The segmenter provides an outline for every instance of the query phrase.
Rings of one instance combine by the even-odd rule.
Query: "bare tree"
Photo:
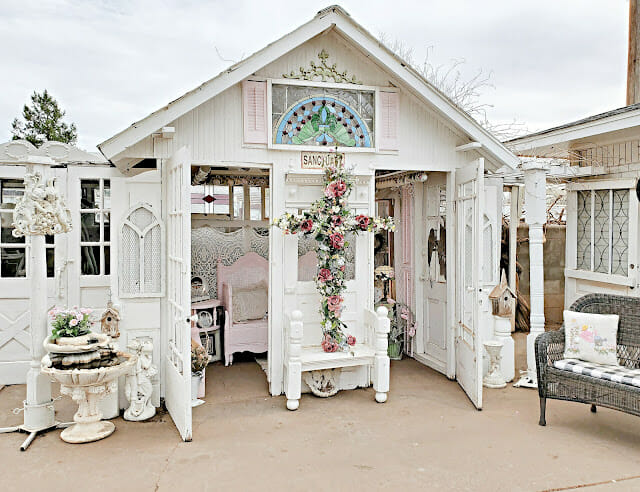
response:
[[[465,77],[462,73],[462,68],[467,62],[463,59],[454,59],[448,64],[435,65],[430,58],[434,47],[429,45],[424,61],[420,63],[416,63],[413,49],[397,38],[392,40],[383,32],[379,36],[380,42],[413,68],[428,82],[443,94],[454,104],[468,114],[484,127],[501,140],[507,140],[523,134],[527,132],[525,125],[517,121],[495,124],[489,121],[487,117],[487,110],[494,107],[482,101],[483,94],[486,90],[495,88],[491,80],[494,73],[480,69],[470,77]]]

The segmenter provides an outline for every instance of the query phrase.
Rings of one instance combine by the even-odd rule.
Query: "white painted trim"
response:
[[[573,191],[596,190],[609,189],[626,189],[635,190],[636,184],[636,179],[607,179],[605,180],[578,182],[571,182],[566,185],[566,191]]]
[[[583,270],[565,269],[565,277],[569,278],[585,280],[619,285],[631,286],[635,286],[636,282],[635,278],[630,276],[616,275],[602,273]]]
[[[516,151],[520,152],[527,151],[534,151],[547,146],[556,145],[594,136],[598,136],[607,133],[634,127],[640,125],[640,109],[634,111],[613,115],[609,117],[581,124],[580,125],[563,128],[541,135],[526,137],[510,142],[510,146]]]

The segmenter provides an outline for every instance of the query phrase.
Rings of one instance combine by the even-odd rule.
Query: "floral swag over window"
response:
[[[323,339],[321,344],[324,352],[346,351],[357,342],[354,336],[345,334],[346,325],[341,319],[344,298],[343,294],[346,288],[345,271],[345,248],[349,245],[345,240],[345,233],[352,232],[356,234],[363,231],[394,230],[393,218],[381,218],[357,215],[349,208],[347,200],[353,186],[353,177],[350,171],[345,168],[342,154],[336,154],[335,164],[325,165],[325,180],[324,196],[312,204],[310,210],[298,215],[287,213],[274,220],[274,225],[282,229],[285,234],[297,234],[312,235],[318,243],[318,272],[315,281],[317,289],[321,296],[320,312],[322,319]]]

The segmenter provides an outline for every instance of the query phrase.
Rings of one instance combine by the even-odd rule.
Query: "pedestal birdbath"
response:
[[[116,426],[111,422],[102,420],[102,413],[98,406],[99,399],[116,390],[118,377],[130,372],[137,360],[136,355],[113,351],[110,338],[105,335],[92,333],[78,338],[77,343],[69,343],[61,346],[48,339],[44,343],[45,349],[50,352],[42,360],[41,372],[49,376],[60,384],[61,393],[69,396],[79,405],[74,417],[75,424],[62,431],[60,438],[68,443],[83,443],[95,441],[105,438],[114,432]]]

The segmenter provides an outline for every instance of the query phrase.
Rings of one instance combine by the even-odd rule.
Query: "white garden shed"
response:
[[[206,294],[219,300],[222,294],[215,284],[217,262],[230,267],[244,256],[267,262],[268,304],[264,324],[267,353],[266,373],[271,395],[281,395],[292,382],[286,376],[297,344],[311,350],[320,344],[319,298],[309,273],[316,274],[307,254],[314,248],[270,226],[272,220],[285,212],[299,213],[323,194],[322,171],[317,167],[337,145],[356,180],[349,204],[358,214],[393,214],[398,224],[391,250],[378,251],[371,233],[362,233],[352,243],[343,319],[361,343],[371,342],[367,328],[375,302],[374,267],[382,256],[395,266],[395,297],[415,311],[416,334],[407,350],[416,359],[458,381],[475,406],[482,407],[483,341],[494,336],[488,294],[499,281],[502,181],[490,175],[501,167],[514,168],[519,161],[510,151],[337,6],[322,9],[312,20],[97,146],[109,162],[83,160],[52,171],[66,176],[66,191],[75,224],[90,224],[86,237],[82,226],[54,245],[56,283],[51,285],[51,303],[105,307],[109,296],[120,309],[123,346],[134,338],[152,338],[155,347],[154,360],[160,369],[155,398],[162,397],[183,439],[192,439],[190,390],[191,276],[207,279]],[[341,390],[381,383],[377,366],[348,362],[334,365],[320,354],[315,367],[338,367],[337,384]],[[3,330],[0,340],[0,383],[8,381],[2,369],[7,336],[19,332]],[[1,177],[19,178],[19,167],[1,167]],[[19,285],[20,278],[2,278],[3,286]],[[298,320],[305,325],[300,340],[295,340]],[[309,130],[315,111],[320,125]],[[22,315],[17,312],[7,317],[7,324]],[[19,371],[12,370],[12,382],[18,382]],[[93,258],[91,271],[84,256]]]

